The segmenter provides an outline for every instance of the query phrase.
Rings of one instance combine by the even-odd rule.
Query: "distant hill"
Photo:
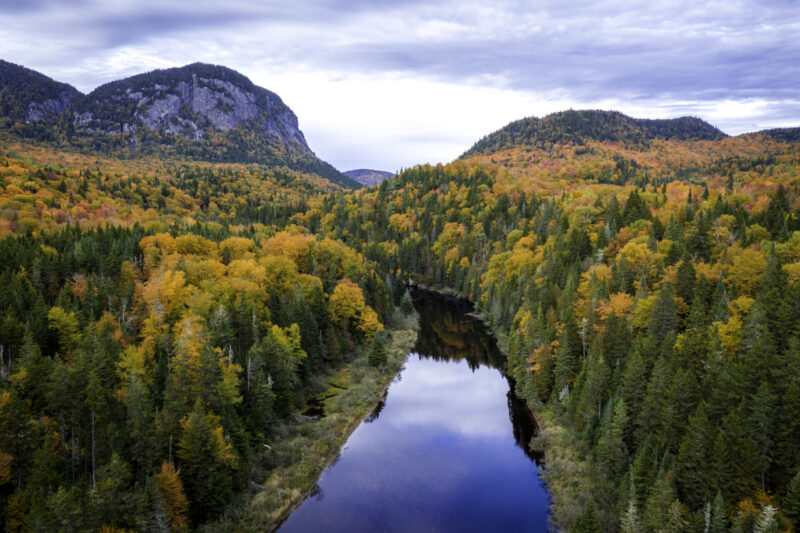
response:
[[[758,131],[749,135],[762,135],[779,142],[792,143],[796,143],[800,142],[800,127],[796,127],[792,128],[777,128]]]
[[[480,140],[460,157],[467,157],[480,154],[487,155],[498,151],[520,146],[541,147],[548,143],[566,143],[583,144],[585,140],[623,142],[627,144],[645,146],[652,140],[658,138],[674,140],[718,140],[728,136],[723,132],[699,118],[687,117],[654,120],[632,118],[616,111],[585,110],[570,110],[552,114],[542,118],[531,117],[512,122],[506,126]]]
[[[371,186],[376,185],[389,178],[395,175],[393,173],[384,171],[367,169],[357,169],[353,170],[349,170],[344,172],[345,175],[365,186]]]
[[[317,157],[310,149],[299,126],[297,117],[278,95],[254,84],[244,75],[223,66],[196,63],[182,67],[153,71],[106,84],[85,95],[68,85],[57,82],[29,69],[3,61],[0,65],[0,99],[2,128],[22,137],[73,146],[84,151],[128,156],[153,155],[217,162],[259,163],[317,174],[345,187],[356,188],[360,185]]]
[[[7,120],[22,121],[27,123],[47,120],[63,113],[75,102],[83,98],[82,94],[75,88],[67,84],[58,82],[44,75],[30,69],[4,61],[0,59],[0,115]]]

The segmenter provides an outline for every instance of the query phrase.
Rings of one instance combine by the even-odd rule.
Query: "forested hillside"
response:
[[[724,133],[701,119],[693,117],[683,117],[675,119],[636,119],[614,111],[588,110],[570,110],[552,114],[542,118],[530,117],[513,122],[480,140],[461,157],[467,157],[479,154],[487,154],[517,146],[526,145],[542,148],[548,145],[572,143],[582,145],[586,140],[617,142],[641,148],[649,147],[650,141],[655,139],[674,140],[719,140],[727,137]]]
[[[0,494],[7,531],[185,530],[274,525],[276,499],[287,505],[302,492],[264,483],[283,468],[312,483],[316,472],[303,461],[337,445],[329,422],[308,421],[300,414],[335,371],[377,379],[396,306],[407,308],[405,278],[474,300],[501,340],[518,391],[544,423],[532,446],[546,453],[545,468],[555,525],[563,531],[784,531],[800,526],[800,239],[800,149],[788,132],[724,138],[649,134],[643,143],[603,132],[571,141],[582,132],[564,129],[565,136],[534,143],[518,142],[446,165],[414,167],[369,189],[347,192],[316,176],[262,166],[93,157],[23,144],[5,145],[0,158],[0,371]]]
[[[0,135],[12,142],[22,138],[85,154],[132,158],[152,156],[177,160],[260,164],[272,167],[288,167],[299,172],[316,174],[344,187],[357,188],[361,186],[312,153],[298,124],[298,118],[277,94],[257,86],[242,74],[222,66],[196,63],[182,67],[152,71],[102,85],[86,96],[67,84],[60,83],[30,69],[0,60]]]
[[[264,443],[281,443],[306,401],[327,387],[325,377],[368,348],[401,297],[389,292],[376,266],[344,243],[306,232],[288,223],[292,214],[306,210],[305,199],[337,188],[326,180],[281,169],[236,165],[174,164],[151,160],[94,159],[20,145],[0,156],[2,232],[0,251],[0,484],[3,523],[8,531],[185,530],[213,521],[277,467],[301,460],[270,454]]]
[[[521,148],[442,166],[412,168],[372,189],[315,205],[306,216],[321,218],[323,231],[361,250],[364,255],[431,286],[455,291],[477,302],[504,342],[519,393],[541,414],[546,426],[532,445],[547,451],[546,476],[554,498],[553,521],[560,529],[574,531],[767,531],[800,527],[800,341],[800,214],[797,191],[800,184],[799,146],[773,142],[762,135],[716,141],[654,141],[652,149],[600,141]]]

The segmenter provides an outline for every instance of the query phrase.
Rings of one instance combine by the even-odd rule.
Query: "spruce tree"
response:
[[[570,530],[571,533],[600,533],[603,531],[595,512],[594,504],[590,501],[585,507],[575,520]]]
[[[678,267],[675,291],[677,296],[683,299],[683,300],[687,305],[691,303],[694,297],[694,289],[696,278],[695,269],[688,254],[684,254],[682,261]]]
[[[709,489],[710,485],[709,458],[712,436],[712,429],[706,414],[705,407],[701,402],[694,415],[689,419],[689,424],[679,449],[676,470],[676,483],[681,500],[687,504],[691,510],[697,509],[704,503],[710,499]]]
[[[368,358],[369,365],[375,368],[381,368],[387,363],[387,352],[385,344],[380,335],[376,335],[373,341]]]
[[[654,306],[648,328],[648,332],[653,335],[660,341],[662,340],[670,333],[676,332],[678,328],[678,319],[676,305],[673,296],[673,291],[671,283],[665,283],[660,291]]]
[[[724,500],[721,491],[718,490],[711,507],[711,515],[708,529],[708,533],[726,533],[728,520],[725,511]]]
[[[789,484],[788,492],[782,501],[782,509],[787,518],[789,518],[796,529],[800,529],[800,469]]]

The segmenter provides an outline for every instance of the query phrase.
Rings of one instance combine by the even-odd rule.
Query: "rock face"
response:
[[[317,174],[345,187],[357,188],[361,185],[318,158],[311,150],[299,126],[297,117],[278,95],[254,84],[247,77],[226,67],[197,63],[178,68],[157,70],[106,84],[85,95],[70,86],[23,67],[0,61],[0,125],[19,135],[74,145],[79,148],[127,156],[150,155],[209,161],[253,163],[288,167],[294,170]]]
[[[287,149],[300,149],[311,151],[298,125],[297,117],[276,94],[255,85],[248,79],[235,71],[219,66],[197,63],[179,68],[154,71],[104,85],[89,94],[75,117],[76,124],[94,131],[109,133],[134,132],[141,127],[164,133],[183,136],[192,140],[203,140],[206,127],[225,132],[244,124],[254,128],[261,134],[275,138]]]
[[[367,169],[357,169],[353,170],[345,171],[344,174],[360,183],[361,184],[368,187],[376,185],[389,178],[395,175],[394,173],[384,171]]]
[[[71,86],[54,80],[37,72],[15,64],[0,60],[0,110],[3,118],[30,123],[45,121],[62,114],[75,102],[80,100],[84,95]]]

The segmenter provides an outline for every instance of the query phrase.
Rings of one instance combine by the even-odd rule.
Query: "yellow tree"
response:
[[[189,503],[184,491],[183,484],[180,477],[180,471],[170,462],[165,461],[162,465],[160,472],[157,473],[155,479],[155,487],[161,503],[166,510],[172,531],[184,531],[188,528],[187,514]]]

